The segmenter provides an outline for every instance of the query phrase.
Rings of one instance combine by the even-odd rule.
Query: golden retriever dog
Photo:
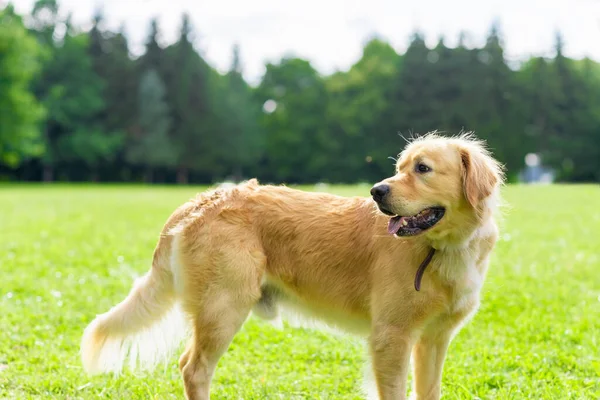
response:
[[[370,197],[347,198],[323,193],[310,193],[281,186],[259,185],[255,179],[231,188],[209,191],[182,205],[167,220],[155,250],[151,270],[139,279],[125,300],[95,319],[84,331],[81,347],[83,365],[89,373],[118,371],[128,356],[132,366],[151,364],[163,357],[174,334],[162,331],[175,326],[169,316],[179,311],[191,330],[191,338],[179,362],[187,400],[209,399],[210,385],[217,363],[250,313],[269,319],[277,318],[280,308],[290,307],[333,326],[368,336],[372,368],[380,399],[405,399],[411,355],[414,372],[413,396],[417,399],[438,399],[441,395],[441,379],[444,360],[450,341],[466,320],[477,310],[490,255],[498,236],[495,213],[503,180],[502,168],[479,141],[470,135],[448,138],[430,134],[409,143],[399,157],[394,175],[373,186]]]

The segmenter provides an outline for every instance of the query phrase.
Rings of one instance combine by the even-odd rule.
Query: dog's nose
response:
[[[388,184],[380,184],[373,187],[370,192],[373,198],[376,202],[378,202],[382,201],[384,197],[388,194],[390,189]]]

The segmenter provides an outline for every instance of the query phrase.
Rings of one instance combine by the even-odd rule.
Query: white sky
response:
[[[429,44],[434,45],[441,34],[446,35],[446,45],[453,46],[460,31],[464,30],[471,35],[473,45],[481,44],[493,20],[499,19],[505,41],[505,50],[509,59],[521,59],[531,54],[551,56],[555,30],[560,29],[566,41],[565,54],[577,58],[588,56],[600,61],[600,0],[414,0],[410,1],[388,0],[305,0],[291,2],[280,0],[58,0],[63,12],[72,12],[74,22],[87,27],[96,8],[102,6],[109,27],[116,29],[121,23],[125,23],[133,52],[138,55],[142,52],[150,18],[158,15],[166,45],[176,39],[182,11],[188,11],[194,24],[197,47],[211,64],[222,71],[227,70],[231,62],[231,50],[234,43],[240,43],[246,78],[255,83],[261,77],[266,61],[276,61],[283,55],[292,54],[309,59],[318,70],[325,74],[346,69],[359,58],[364,41],[374,33],[387,40],[399,51],[405,50],[410,33],[417,27],[424,33]],[[23,14],[30,10],[35,0],[11,0],[18,11]],[[0,5],[8,1],[0,0]]]

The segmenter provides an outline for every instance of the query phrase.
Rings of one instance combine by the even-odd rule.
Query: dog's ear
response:
[[[463,172],[463,188],[465,197],[472,207],[476,208],[482,200],[486,198],[492,194],[497,185],[501,183],[502,178],[502,174],[500,166],[497,162],[487,155],[484,149],[477,146],[465,146],[460,148]]]

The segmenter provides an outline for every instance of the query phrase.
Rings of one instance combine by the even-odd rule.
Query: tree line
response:
[[[263,181],[295,183],[324,181],[344,183],[377,181],[393,172],[393,159],[404,145],[404,137],[435,130],[450,134],[471,130],[488,142],[496,157],[506,164],[510,179],[516,179],[526,154],[535,151],[562,181],[600,181],[600,65],[590,59],[574,60],[563,55],[563,39],[557,33],[554,58],[532,57],[513,69],[505,61],[498,25],[492,25],[483,47],[467,46],[462,34],[456,47],[447,47],[442,37],[435,47],[428,47],[418,31],[402,55],[383,39],[374,38],[365,43],[362,56],[350,69],[323,76],[306,60],[289,56],[268,65],[258,86],[251,86],[243,79],[239,48],[234,46],[231,69],[224,75],[216,71],[195,47],[194,30],[189,15],[182,15],[178,39],[169,46],[161,46],[159,20],[151,20],[143,56],[132,58],[124,29],[114,32],[105,28],[101,12],[95,16],[91,30],[82,31],[61,14],[57,0],[38,0],[29,15],[19,16],[9,4],[0,13],[0,180],[123,181],[212,183],[226,179],[257,177]]]

